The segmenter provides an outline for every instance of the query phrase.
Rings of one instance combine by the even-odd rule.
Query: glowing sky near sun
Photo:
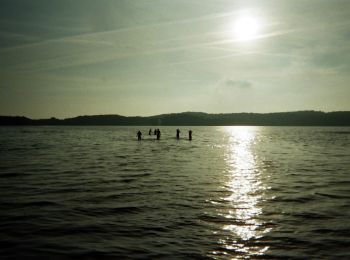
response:
[[[259,30],[261,26],[259,22],[254,16],[250,15],[245,15],[235,19],[233,26],[233,28],[234,36],[239,40],[245,41],[252,40],[259,36]]]
[[[300,110],[350,110],[350,59],[349,55],[350,21],[350,1],[269,1],[194,0],[188,1],[157,0],[143,1],[83,1],[3,0],[0,4],[0,115],[23,115],[35,118],[52,116],[63,117],[91,114],[151,115],[171,112],[200,111],[213,113],[238,112],[266,112]]]

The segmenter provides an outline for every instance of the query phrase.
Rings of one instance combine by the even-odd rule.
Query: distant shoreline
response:
[[[17,126],[55,125],[104,125],[145,126],[233,126],[237,125],[258,126],[350,126],[350,111],[337,111],[333,112],[311,111],[298,111],[294,112],[260,113],[239,113],[211,114],[199,112],[189,112],[165,114],[145,117],[138,116],[104,115],[99,115],[81,116],[63,119],[58,119],[53,117],[49,119],[32,119],[21,116],[0,116],[0,126]]]

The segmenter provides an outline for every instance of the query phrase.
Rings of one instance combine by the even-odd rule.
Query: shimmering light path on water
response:
[[[258,142],[256,134],[257,128],[249,127],[227,127],[223,130],[228,132],[228,150],[226,153],[226,160],[228,168],[228,181],[226,185],[232,193],[226,199],[233,207],[223,216],[234,221],[230,224],[224,225],[222,229],[231,231],[237,239],[233,243],[224,239],[219,241],[225,245],[227,249],[234,250],[249,255],[262,255],[269,247],[252,247],[248,246],[243,242],[252,239],[260,238],[264,232],[268,232],[269,228],[264,227],[258,217],[262,213],[262,209],[258,204],[262,197],[262,191],[266,188],[264,183],[260,182],[261,173],[255,161],[260,159],[255,157],[252,146]]]
[[[349,258],[350,234],[350,174],[350,128],[290,127],[193,127],[193,141],[187,141],[187,127],[181,127],[181,140],[175,140],[176,127],[161,127],[161,140],[157,141],[154,136],[147,136],[149,127],[139,127],[143,133],[143,140],[139,142],[136,137],[137,127],[1,127],[0,132],[0,228],[1,256],[5,258],[45,257],[128,258],[171,258],[254,259],[299,258],[311,259]]]

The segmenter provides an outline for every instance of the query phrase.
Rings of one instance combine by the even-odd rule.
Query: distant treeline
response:
[[[190,112],[165,114],[147,117],[129,117],[117,115],[103,115],[81,116],[72,118],[62,119],[51,118],[49,119],[31,119],[26,117],[14,116],[0,116],[0,125],[89,125],[146,125],[150,126],[157,125],[166,125],[181,126],[188,125],[195,126],[195,125],[202,126],[239,125],[274,126],[350,126],[350,111],[327,112],[315,111],[299,111],[297,112],[291,112],[269,113],[262,114],[258,113],[241,113],[219,114],[210,114],[198,112]]]

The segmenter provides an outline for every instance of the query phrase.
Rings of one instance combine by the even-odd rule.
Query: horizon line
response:
[[[172,112],[152,115],[127,115],[129,116],[118,114],[89,114],[79,115],[62,118],[61,118],[54,116],[50,116],[45,118],[43,117],[33,117],[22,115],[1,115],[0,113],[0,117],[22,117],[27,118],[33,120],[42,120],[53,119],[62,120],[75,118],[80,117],[101,116],[119,116],[128,118],[139,117],[144,118],[151,117],[155,117],[165,115],[181,114],[192,113],[198,113],[210,115],[234,114],[261,114],[259,115],[268,114],[293,113],[304,112],[310,112],[327,113],[346,112],[350,112],[350,110],[340,110],[332,111],[314,110],[310,109],[312,110],[297,110],[289,111],[267,112],[262,113],[256,112],[225,112],[213,113],[198,111],[194,111]]]

